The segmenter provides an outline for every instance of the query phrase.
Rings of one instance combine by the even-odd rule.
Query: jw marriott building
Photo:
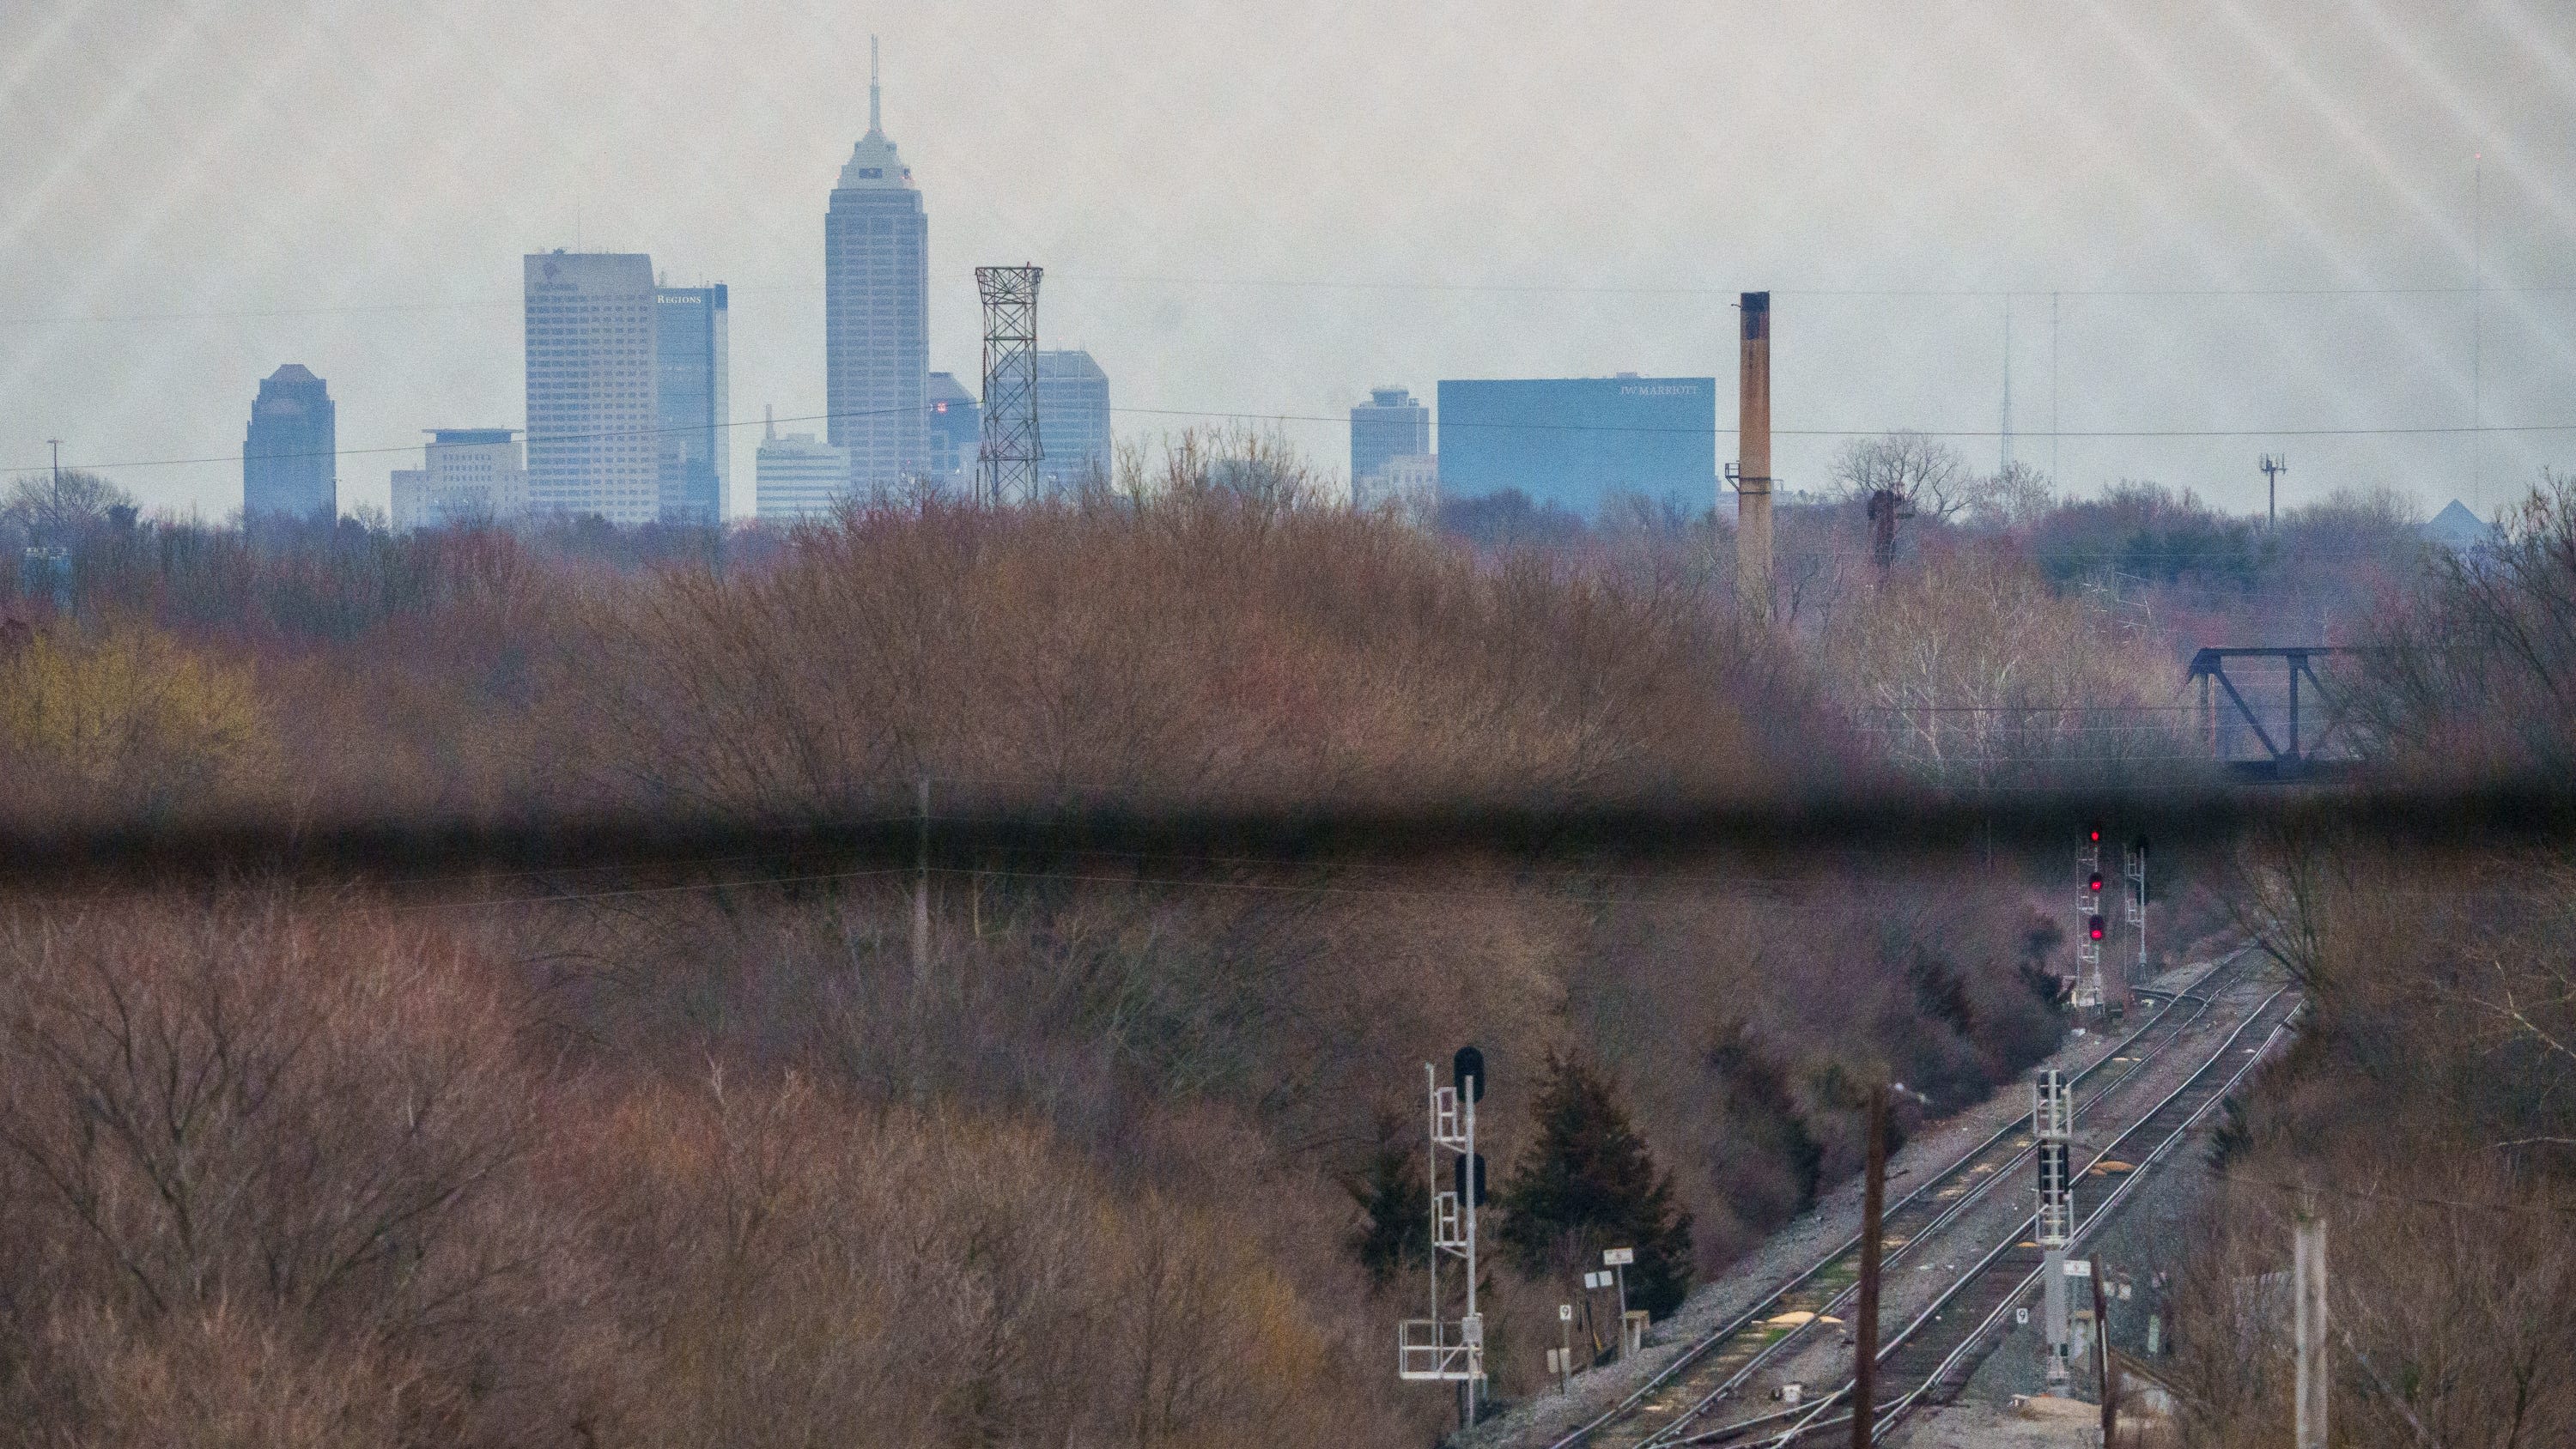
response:
[[[853,490],[890,488],[931,471],[925,412],[927,376],[927,222],[921,198],[893,143],[882,133],[879,89],[872,44],[869,128],[841,172],[827,213],[825,270],[828,442],[848,452]]]

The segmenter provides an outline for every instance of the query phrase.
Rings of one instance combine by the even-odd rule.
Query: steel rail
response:
[[[2198,1127],[2211,1111],[2231,1096],[2244,1077],[2269,1056],[2274,1045],[2290,1031],[2297,1015],[2295,1008],[2282,1019],[2229,1078],[2227,1082],[2189,1115],[2183,1124],[2159,1143],[2093,1212],[2087,1231],[2113,1215],[2140,1181]],[[2039,1272],[2028,1275],[1923,1380],[1896,1401],[1873,1431],[1873,1439],[1899,1421],[1945,1380],[2039,1281]]]
[[[2216,993],[2194,995],[2200,985],[2212,982],[2250,948],[2240,948],[2181,993],[2170,993],[2176,1003],[2185,998],[2199,1002],[2198,1009],[2176,1023],[2170,1005],[2073,1078],[2077,1082],[2122,1059],[2120,1053],[2151,1031],[2173,1029],[2148,1052],[2129,1060],[2128,1069],[2096,1089],[2072,1114],[2080,1119],[2102,1100],[2155,1062],[2215,1005]],[[1697,1440],[1680,1436],[1689,1426],[1748,1381],[1761,1367],[1785,1355],[1857,1294],[1856,1283],[1841,1290],[1816,1311],[1816,1317],[1763,1346],[1701,1400],[1638,1442],[1636,1449],[1663,1449]],[[1929,1221],[1909,1230],[1906,1240],[1883,1260],[1896,1262],[1973,1207],[2033,1153],[2026,1145],[1985,1171],[1975,1171],[1986,1153],[2022,1128],[2008,1125],[1923,1185],[1927,1189],[1939,1188],[1974,1170],[1978,1183]],[[1920,1190],[1885,1212],[1889,1218],[1922,1194]],[[1857,1234],[1843,1250],[1844,1257],[1859,1244]]]
[[[1547,1449],[1575,1449],[1601,1430],[1632,1415],[1646,1400],[1725,1343],[1768,1316],[1784,1300],[1844,1260],[1860,1243],[1856,1232],[1725,1323],[1707,1333],[1613,1406],[1552,1442]],[[2081,1084],[2119,1059],[2122,1053],[2142,1037],[2172,1024],[2173,1009],[2186,999],[2199,1002],[2199,1009],[2175,1027],[2175,1037],[2200,1019],[2215,1002],[2223,978],[2232,973],[2253,947],[2249,943],[2219,959],[2193,983],[2172,995],[2173,1000],[2152,1019],[2113,1045],[2101,1058],[2076,1072],[2070,1081]],[[1987,1152],[2027,1126],[2019,1114],[1886,1208],[1893,1213],[1950,1183]],[[2153,1059],[2152,1055],[2129,1064],[2131,1069],[2098,1090],[2084,1103],[2086,1109]],[[2003,1178],[2011,1163],[1989,1175],[1989,1182]],[[1963,1202],[1983,1194],[1982,1186]],[[1704,1409],[1714,1396],[1692,1411]],[[1670,1426],[1654,1431],[1661,1436]]]
[[[2289,1026],[2286,1012],[2258,1048],[2213,1092],[2197,1104],[2086,1217],[2075,1238],[2079,1242],[2101,1224],[2128,1195],[2150,1167],[2192,1131],[2207,1114],[2228,1097]],[[2286,986],[2270,994],[2228,1035],[2197,1070],[2090,1158],[2078,1182],[2151,1124],[2167,1107],[2202,1085],[2238,1043],[2290,989]],[[1882,1363],[1912,1342],[1915,1336],[2008,1254],[2020,1249],[2024,1233],[2036,1227],[2036,1213],[2018,1222],[1996,1246],[1888,1339],[1875,1357]],[[1997,1306],[1915,1386],[1890,1404],[1872,1431],[1873,1441],[1906,1414],[1929,1392],[2039,1279],[2035,1270],[2016,1283]],[[1806,1416],[1766,1443],[1776,1449],[1823,1425],[1818,1416],[1846,1400],[1853,1386],[1850,1381],[1819,1400]],[[1730,1426],[1687,1442],[1704,1443],[1741,1437],[1741,1431]]]
[[[1834,1308],[1844,1306],[1857,1292],[1856,1284],[1836,1295],[1819,1313],[1819,1319],[1793,1329],[1757,1352],[1705,1398],[1639,1443],[1636,1449],[1669,1449],[1673,1446],[1738,1436],[1741,1426],[1795,1416],[1800,1411],[1764,1416],[1698,1436],[1682,1437],[1680,1432],[1744,1383],[1763,1365],[1783,1355]],[[2215,1005],[2217,990],[2196,996],[2199,986],[2215,983],[2222,971],[2231,970],[2249,947],[2231,955],[2175,998],[2198,1000],[2200,1008],[2173,1025],[2173,1032],[2151,1050],[2133,1060],[2128,1070],[2097,1089],[2073,1114],[2080,1119],[2110,1093],[2126,1083],[2165,1053]],[[1886,1261],[1899,1260],[1977,1203],[2033,1154],[2027,1145],[1993,1167],[1977,1185],[1931,1221],[1911,1230],[1906,1241]],[[2146,1024],[2077,1077],[2076,1081],[2120,1059],[2119,1051],[2150,1031],[2169,1024],[2171,1006],[2154,1021]],[[1951,1179],[2014,1129],[2007,1129],[1945,1171],[1941,1180]]]

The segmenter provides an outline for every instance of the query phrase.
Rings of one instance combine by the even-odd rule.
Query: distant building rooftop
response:
[[[2427,543],[2455,550],[2464,550],[2493,545],[2500,536],[2495,526],[2481,519],[2460,501],[2455,498],[2422,527],[2421,535]]]

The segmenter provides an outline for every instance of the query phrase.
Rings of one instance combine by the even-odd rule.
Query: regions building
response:
[[[1390,459],[1428,455],[1431,451],[1430,412],[1403,387],[1373,388],[1370,401],[1350,409],[1350,475],[1355,503],[1375,476]]]
[[[980,450],[981,408],[976,398],[949,372],[928,373],[926,423],[930,453],[929,478],[942,489],[962,496],[970,491],[975,477]]]
[[[894,145],[884,134],[872,43],[869,130],[856,145],[832,193],[826,219],[825,260],[828,438],[849,453],[852,484],[858,489],[894,488],[929,471],[930,459],[925,403],[927,384],[927,224],[922,199]]]
[[[1107,375],[1086,350],[1040,350],[1035,355],[1036,395],[1040,448],[1039,481],[1043,491],[1054,493],[1080,487],[1089,479],[1108,480],[1112,463],[1111,413]]]
[[[657,392],[656,463],[659,519],[666,524],[721,524],[730,503],[727,358],[728,294],[724,284],[690,288],[658,287],[655,293]]]
[[[391,525],[398,531],[511,522],[528,512],[528,482],[515,429],[436,429],[430,431],[423,468],[392,472]]]
[[[323,380],[301,364],[284,364],[262,382],[252,408],[243,451],[243,512],[246,525],[257,519],[336,519],[336,411]]]
[[[852,473],[847,450],[817,440],[813,434],[778,434],[773,422],[767,425],[755,459],[756,514],[762,522],[782,525],[829,513],[849,497]]]
[[[526,325],[526,454],[530,507],[539,514],[594,515],[623,526],[655,522],[661,515],[656,289],[648,255],[571,253],[558,250],[524,257]]]
[[[1592,518],[1613,498],[1632,495],[1697,511],[1712,507],[1716,483],[1715,379],[1706,377],[1649,377],[1623,374],[1604,378],[1484,380],[1443,380],[1438,384],[1439,488],[1442,499],[1481,498],[1516,490],[1539,506],[1553,505]]]

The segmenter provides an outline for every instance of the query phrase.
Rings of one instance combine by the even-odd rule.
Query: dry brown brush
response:
[[[2311,1003],[2295,1045],[2221,1134],[2219,1185],[2177,1315],[2179,1362],[2195,1395],[2193,1442],[2226,1445],[2281,1442],[2290,1406],[2288,1247],[2292,1217],[2312,1213],[2329,1226],[2333,1390],[2338,1442],[2474,1444],[2558,1443],[2575,1424],[2576,1282],[2576,987],[2564,946],[2576,918],[2576,881],[2562,860],[2494,857],[2441,866],[2393,859],[2347,841],[2277,841],[2250,857],[2245,890],[2248,924],[2296,973]]]

